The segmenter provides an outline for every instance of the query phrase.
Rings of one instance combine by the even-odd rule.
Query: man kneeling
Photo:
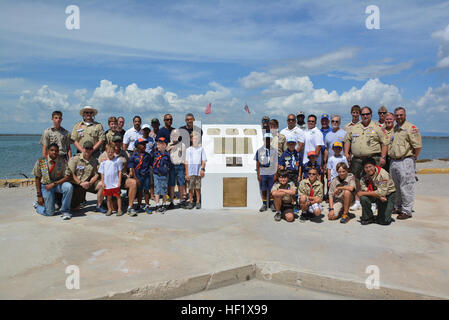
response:
[[[321,213],[323,209],[321,204],[323,197],[323,187],[322,183],[318,179],[318,170],[314,168],[311,168],[307,179],[303,179],[300,184],[298,190],[298,194],[300,197],[300,205],[302,212],[299,219],[300,222],[304,222],[309,219],[311,220],[313,219],[316,221],[320,220]]]
[[[35,208],[38,213],[46,216],[50,216],[54,215],[55,209],[55,199],[56,193],[62,194],[62,205],[61,207],[62,219],[67,220],[71,218],[70,207],[73,191],[72,185],[68,182],[71,178],[71,176],[65,174],[67,166],[65,158],[59,157],[59,148],[56,143],[52,143],[48,147],[47,155],[39,159],[34,166],[33,173],[35,177],[35,182],[37,193],[37,203],[35,203]]]
[[[283,218],[289,222],[293,222],[294,218],[293,207],[295,199],[296,189],[294,182],[289,182],[289,173],[285,170],[280,170],[279,175],[278,181],[274,184],[271,190],[271,193],[274,198],[274,204],[276,209],[276,213],[274,217],[275,221],[279,221]]]
[[[361,224],[364,225],[370,224],[376,222],[382,225],[389,225],[392,221],[391,215],[393,210],[395,199],[395,185],[389,173],[380,167],[376,165],[376,161],[371,157],[363,160],[362,164],[364,169],[365,174],[361,180],[361,189],[358,193],[362,207],[362,213]],[[372,203],[377,203],[378,215],[375,221],[371,206]]]

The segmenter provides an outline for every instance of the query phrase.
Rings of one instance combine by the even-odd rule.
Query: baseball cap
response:
[[[316,156],[316,153],[313,151],[311,151],[307,153],[307,157],[314,156]]]
[[[262,119],[262,121],[270,121],[270,118],[267,116],[263,116]]]
[[[295,143],[298,142],[296,140],[293,136],[288,136],[286,140],[288,144],[289,143],[291,142]]]
[[[330,118],[328,114],[326,113],[321,116],[321,120],[325,118],[329,120]]]
[[[341,142],[337,141],[333,143],[333,147],[339,147],[343,148],[343,146]]]
[[[158,138],[157,138],[156,142],[168,143],[167,142],[167,141],[165,137],[160,137]]]
[[[119,142],[123,141],[123,140],[121,135],[115,134],[117,135],[113,135],[112,140],[112,142]]]
[[[148,143],[148,140],[146,139],[141,138],[137,139],[134,143],[134,145],[136,148],[138,144],[144,144]]]
[[[85,141],[83,144],[83,148],[88,149],[93,149],[93,142],[89,141]]]
[[[145,129],[149,129],[151,131],[150,125],[147,124],[143,124],[141,128],[141,130]]]
[[[153,118],[151,121],[151,123],[156,123],[160,124],[160,122],[158,118]]]
[[[303,115],[304,115],[306,114],[302,111],[298,111],[300,112],[297,112],[296,116]]]
[[[268,138],[272,139],[273,137],[274,136],[270,133],[265,133],[264,136],[264,138]]]

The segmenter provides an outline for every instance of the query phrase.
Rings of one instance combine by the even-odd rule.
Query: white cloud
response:
[[[428,115],[435,112],[440,113],[444,113],[448,112],[449,104],[449,85],[444,82],[441,86],[435,89],[429,87],[426,92],[422,97],[417,100],[416,104],[419,109],[423,110],[425,109]]]
[[[440,69],[449,68],[449,25],[447,25],[446,28],[437,31],[432,34],[432,37],[439,40],[438,58],[439,58],[435,68]]]

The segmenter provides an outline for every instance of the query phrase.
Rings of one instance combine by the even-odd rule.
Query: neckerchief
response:
[[[144,153],[143,152],[140,156],[140,158],[139,162],[136,167],[137,171],[138,170],[140,169],[143,162]]]
[[[370,192],[374,191],[373,188],[373,179],[370,179],[367,187],[367,191],[372,191]],[[376,178],[379,174],[381,169],[381,167],[377,166],[376,167],[378,171],[376,175],[375,174]]]

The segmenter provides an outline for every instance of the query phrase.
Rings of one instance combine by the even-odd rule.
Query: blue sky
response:
[[[133,115],[140,114],[146,122],[167,112],[174,113],[175,125],[182,125],[184,113],[193,111],[197,119],[207,123],[258,123],[265,113],[279,119],[283,128],[287,113],[301,111],[318,114],[324,113],[340,113],[345,121],[349,121],[349,109],[354,104],[371,106],[375,110],[384,103],[390,111],[400,105],[406,107],[409,120],[418,125],[423,132],[441,132],[449,135],[449,127],[441,125],[449,122],[449,1],[319,1],[205,1],[15,1],[0,2],[0,112],[0,133],[39,133],[49,125],[50,112],[58,108],[64,112],[64,126],[70,130],[79,117],[79,109],[86,104],[99,108],[98,120],[104,122],[111,115],[125,115],[128,127]],[[368,16],[364,11],[368,5],[377,5],[380,10],[380,30],[368,30],[364,24]],[[76,4],[80,10],[80,30],[67,30],[65,8]],[[212,115],[204,115],[205,105],[212,102]],[[252,114],[248,117],[242,109],[247,102]]]

